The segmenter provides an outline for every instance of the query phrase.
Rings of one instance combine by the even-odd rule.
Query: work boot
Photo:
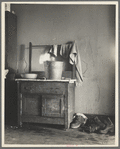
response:
[[[90,131],[91,133],[94,132],[98,131],[100,128],[101,127],[96,124],[91,124],[91,130]]]
[[[85,121],[83,117],[79,115],[76,115],[72,122],[71,123],[71,128],[79,128],[84,122]]]
[[[101,127],[96,124],[90,124],[92,125],[84,126],[81,128],[86,132],[93,133],[99,130],[100,128]]]
[[[108,116],[109,124],[107,121],[105,122],[107,125],[105,129],[104,130],[100,130],[100,133],[107,134],[109,132],[114,132],[114,125]]]
[[[106,125],[100,121],[100,119],[96,116],[94,119],[96,123],[100,126],[101,129],[104,129]]]

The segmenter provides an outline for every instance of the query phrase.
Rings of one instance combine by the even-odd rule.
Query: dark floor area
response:
[[[115,135],[113,134],[105,134],[93,133],[81,132],[78,128],[76,129],[69,129],[65,131],[64,128],[64,127],[56,125],[47,125],[24,123],[22,128],[18,128],[18,127],[14,125],[15,126],[10,125],[6,125],[5,130],[5,144],[12,144],[37,145],[64,145],[69,146],[76,145],[74,146],[83,145],[114,145],[115,143]]]

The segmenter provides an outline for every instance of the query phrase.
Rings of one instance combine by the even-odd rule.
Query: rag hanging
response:
[[[62,44],[60,50],[60,55],[64,58],[68,58],[69,56],[69,54],[72,44]]]
[[[77,78],[76,85],[77,86],[81,86],[83,81],[82,70],[81,63],[80,52],[80,48],[79,50],[77,44],[76,40],[73,44],[72,49],[71,47],[71,51],[69,57],[69,63],[73,65],[75,65],[76,75],[76,80]]]
[[[55,56],[56,58],[57,56],[57,45],[54,45],[50,48],[49,53]]]

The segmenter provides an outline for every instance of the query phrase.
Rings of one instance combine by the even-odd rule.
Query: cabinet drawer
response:
[[[67,84],[63,83],[59,83],[47,82],[21,82],[21,92],[24,93],[40,93],[55,94],[64,94],[65,92],[66,87],[64,86]]]

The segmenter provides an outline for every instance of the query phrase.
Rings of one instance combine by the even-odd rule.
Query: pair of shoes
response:
[[[114,125],[108,116],[109,123],[106,121],[107,126],[106,127],[104,130],[100,130],[100,133],[107,134],[109,132],[114,132]]]
[[[107,126],[105,124],[101,122],[99,118],[96,116],[94,119],[96,123],[100,126],[100,129],[103,129]]]

